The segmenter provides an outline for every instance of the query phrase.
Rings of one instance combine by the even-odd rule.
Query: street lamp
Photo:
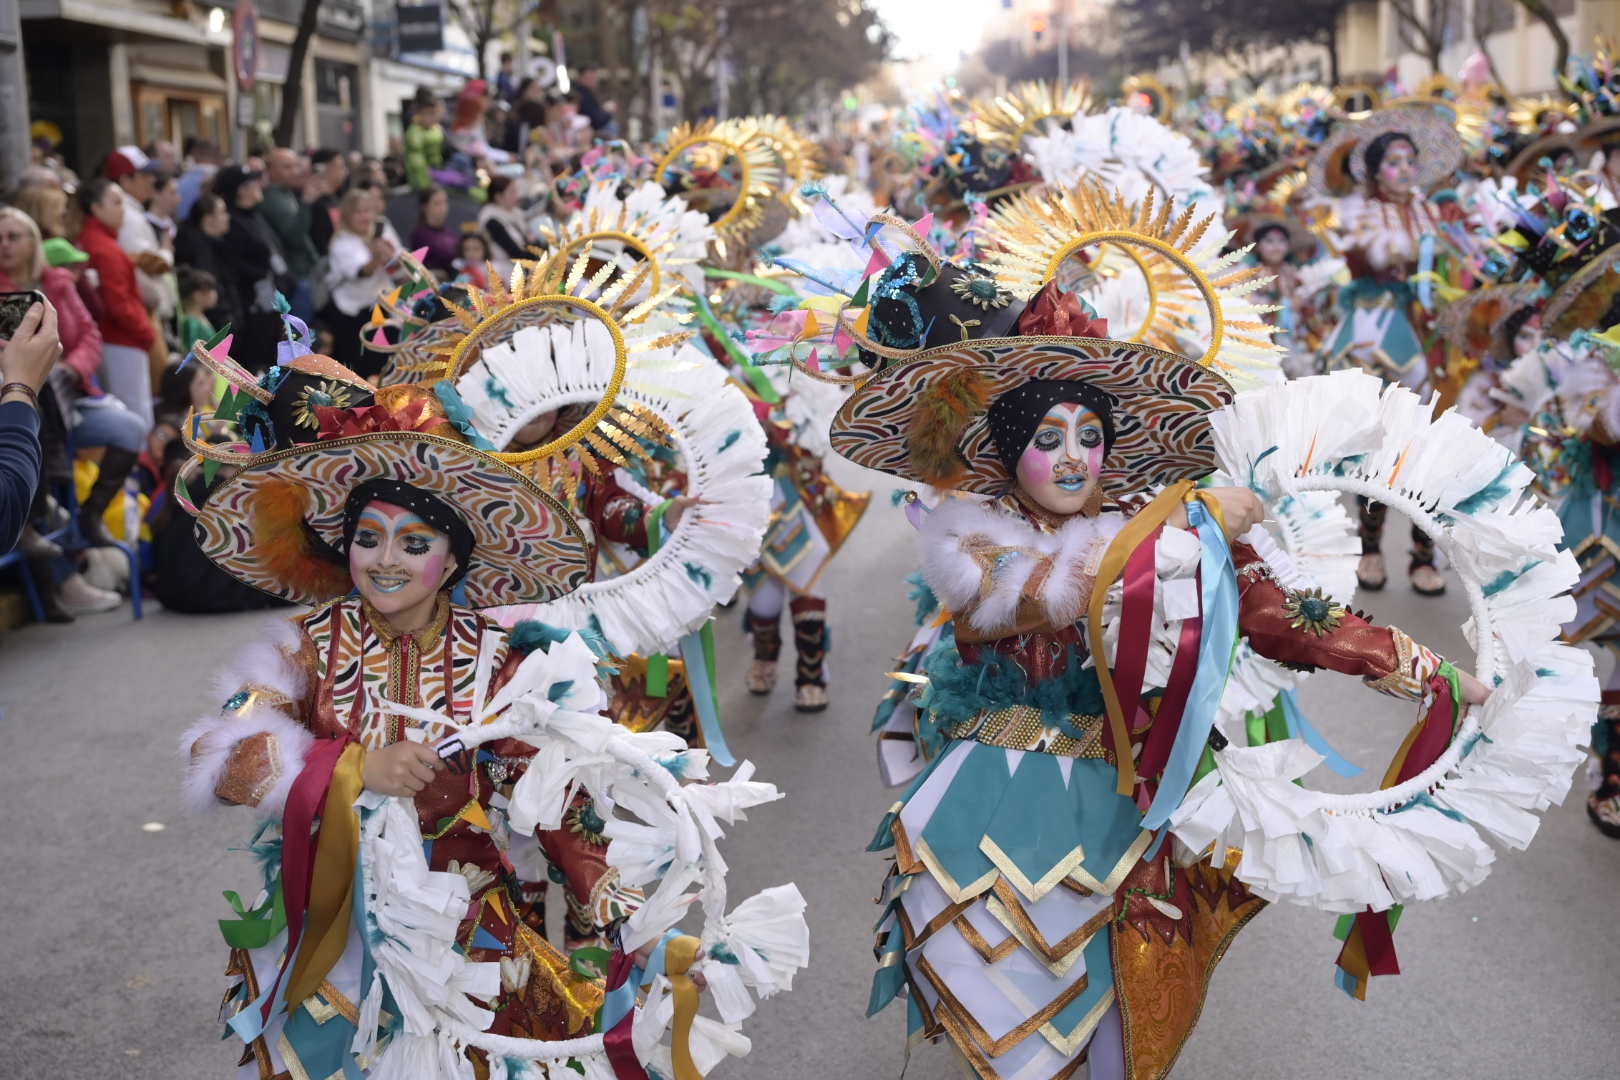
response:
[[[223,32],[226,21],[226,15],[222,8],[215,7],[209,10],[207,18],[207,29],[210,34],[217,35]]]

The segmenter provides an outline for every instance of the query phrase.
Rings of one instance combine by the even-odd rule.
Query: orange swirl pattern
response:
[[[891,366],[861,385],[839,411],[831,426],[831,448],[858,464],[917,482],[927,481],[912,470],[907,443],[923,388],[952,370],[975,365],[992,381],[992,399],[1027,381],[1046,379],[1084,381],[1106,392],[1112,401],[1116,439],[1103,467],[1102,491],[1114,500],[1152,487],[1211,473],[1217,463],[1208,415],[1232,401],[1233,392],[1222,376],[1190,359],[1146,346],[1102,339],[1024,337],[982,340],[932,350]],[[1013,481],[997,455],[983,414],[971,420],[958,446],[969,470],[957,488],[971,492],[1000,495]]]
[[[212,495],[197,517],[197,538],[204,553],[222,569],[257,589],[301,603],[317,604],[334,598],[329,595],[311,595],[298,585],[277,579],[259,555],[252,525],[252,504],[263,487],[278,481],[296,483],[309,494],[306,522],[327,543],[340,548],[345,504],[350,492],[362,481],[395,479],[436,496],[457,510],[474,535],[473,565],[464,579],[467,605],[476,608],[551,600],[574,590],[587,580],[593,553],[574,519],[556,500],[511,468],[482,453],[448,439],[422,434],[383,433],[355,437],[284,452],[226,482]]]

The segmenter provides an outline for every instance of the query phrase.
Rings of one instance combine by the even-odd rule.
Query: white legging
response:
[[[149,354],[145,351],[122,345],[104,344],[101,377],[103,388],[143,421],[149,430],[153,423],[153,405]]]
[[[778,579],[765,575],[750,596],[747,609],[749,613],[765,621],[775,621],[779,619],[786,603],[787,589]]]

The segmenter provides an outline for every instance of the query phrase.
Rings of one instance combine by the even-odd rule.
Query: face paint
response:
[[[1416,150],[1409,142],[1398,140],[1389,144],[1379,167],[1377,178],[1379,187],[1386,195],[1407,194],[1416,181]]]
[[[435,597],[457,568],[449,538],[408,510],[376,500],[363,509],[349,549],[350,576],[358,591],[376,610],[387,616],[408,616],[430,609]]]
[[[1019,490],[1042,508],[1059,515],[1073,515],[1093,506],[1099,490],[1101,467],[1104,455],[1102,422],[1095,413],[1078,404],[1062,403],[1049,410],[1017,462],[1016,477]]]

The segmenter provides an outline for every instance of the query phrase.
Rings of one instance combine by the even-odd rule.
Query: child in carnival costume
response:
[[[1463,146],[1447,106],[1417,104],[1385,108],[1343,126],[1317,150],[1309,166],[1309,184],[1320,197],[1331,201],[1339,223],[1332,242],[1347,261],[1352,281],[1337,292],[1341,320],[1324,346],[1323,366],[1327,371],[1354,365],[1420,393],[1438,387],[1445,374],[1443,346],[1432,333],[1432,315],[1412,283],[1415,276],[1434,272],[1436,259],[1454,247],[1461,218],[1454,203],[1440,204],[1427,194],[1439,184],[1451,181],[1463,157]],[[1363,589],[1380,590],[1387,580],[1381,548],[1386,507],[1364,499],[1360,503],[1364,556],[1358,572]],[[1408,573],[1413,589],[1423,595],[1439,595],[1446,590],[1430,538],[1414,527]]]
[[[1050,280],[1022,303],[999,282],[967,269],[942,267],[911,294],[931,325],[948,324],[956,334],[884,367],[857,387],[832,427],[833,448],[860,465],[969,496],[947,499],[920,524],[923,578],[951,625],[921,665],[922,709],[944,746],[881,824],[873,849],[894,849],[896,864],[885,886],[871,1012],[906,995],[911,1033],[947,1037],[971,1077],[1069,1077],[1087,1060],[1093,1077],[1159,1078],[1170,1070],[1197,1017],[1210,974],[1235,933],[1265,904],[1234,875],[1235,861],[1174,861],[1158,830],[1183,798],[1210,727],[1184,695],[1200,631],[1183,620],[1199,611],[1201,550],[1230,548],[1236,582],[1230,617],[1255,651],[1283,662],[1357,675],[1381,692],[1412,702],[1427,699],[1445,662],[1422,645],[1291,586],[1242,538],[1263,512],[1247,489],[1193,487],[1215,464],[1209,417],[1233,398],[1228,376],[1241,372],[1212,345],[1196,360],[1132,341],[1104,339],[1079,297]],[[1191,215],[1156,218],[1151,209],[1133,219],[1138,232],[1167,219],[1173,262],[1188,274]],[[1226,331],[1244,368],[1265,340],[1222,320],[1219,289],[1206,317]],[[983,297],[981,322],[970,329],[946,314],[963,297]],[[1461,674],[1462,697],[1483,702],[1488,688]],[[1232,643],[1220,634],[1207,647],[1225,660]]]
[[[254,847],[265,873],[265,892],[222,927],[231,949],[228,1024],[245,1045],[241,1077],[407,1075],[421,1079],[555,1075],[566,1059],[594,1078],[644,1076],[639,1061],[663,1060],[662,1074],[693,1077],[738,1044],[675,1010],[676,1048],[660,1052],[652,1016],[631,1048],[632,956],[620,950],[595,973],[564,956],[527,922],[508,847],[535,840],[593,929],[629,943],[644,967],[663,947],[658,938],[688,904],[638,887],[661,876],[634,858],[609,860],[617,783],[661,771],[648,753],[663,755],[671,775],[702,777],[706,759],[669,736],[629,735],[601,716],[595,657],[576,637],[546,627],[504,629],[477,609],[559,597],[589,577],[591,547],[570,514],[530,480],[463,439],[433,394],[419,387],[373,388],[328,358],[292,350],[260,380],[235,365],[221,340],[198,344],[196,358],[232,384],[224,408],[246,441],[230,448],[189,441],[206,471],[231,470],[196,515],[199,546],[226,573],[274,595],[312,606],[244,657],[221,715],[200,721],[185,736],[187,798],[199,809],[224,804],[252,807],[262,821]],[[803,962],[796,890],[787,885],[758,908],[787,967]],[[647,851],[686,883],[701,877],[723,893],[710,859],[653,842]],[[725,821],[746,804],[777,797],[772,787],[750,782],[745,775],[704,797]],[[595,771],[586,795],[582,736],[601,755],[642,762],[616,775]],[[669,806],[697,807],[678,784],[662,793]],[[749,957],[750,944],[716,938],[715,947]],[[690,974],[650,986],[688,992]],[[616,1052],[601,1032],[623,1021]],[[604,979],[620,1003],[604,1011]],[[638,805],[637,817],[656,822],[656,809]],[[696,941],[678,963],[689,972]]]
[[[711,204],[709,215],[716,234],[706,260],[705,275],[715,280],[718,303],[701,288],[691,298],[704,343],[750,400],[767,435],[766,473],[772,478],[771,520],[757,565],[744,577],[748,595],[745,619],[755,655],[746,677],[749,692],[763,697],[774,690],[782,648],[781,619],[785,608],[791,616],[796,653],[794,703],[799,712],[821,712],[827,707],[827,660],[830,644],[826,598],[818,591],[819,578],[862,517],[871,495],[844,491],[822,468],[818,428],[829,414],[815,388],[781,383],[756,366],[739,341],[794,290],[776,276],[752,272],[752,249],[770,244],[803,208],[795,178],[806,175],[806,156],[778,125],[756,120],[674,131],[656,173],[666,185],[696,183],[712,171],[727,176],[731,202]]]

